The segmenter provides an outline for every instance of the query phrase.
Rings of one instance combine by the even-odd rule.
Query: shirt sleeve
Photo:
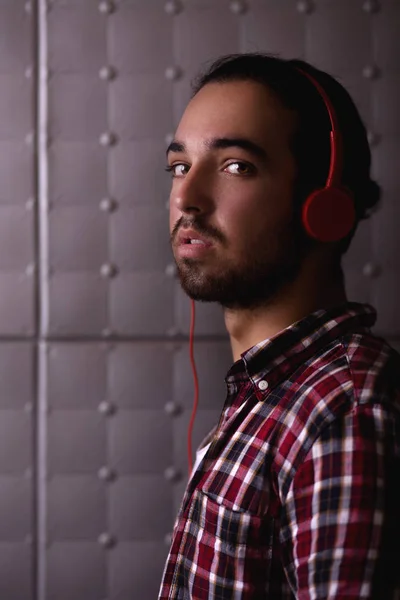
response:
[[[400,544],[400,471],[398,429],[398,418],[390,408],[379,405],[358,405],[349,413],[331,423],[314,442],[305,460],[295,475],[283,506],[280,535],[282,556],[286,575],[297,600],[333,600],[368,599],[391,600],[399,590],[395,581],[400,569],[400,556],[397,548]]]

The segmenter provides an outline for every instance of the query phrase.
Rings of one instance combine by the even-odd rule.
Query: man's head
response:
[[[309,193],[325,184],[330,162],[330,121],[324,102],[311,82],[297,68],[307,71],[323,85],[335,108],[344,140],[343,184],[351,190],[354,196],[357,220],[363,219],[379,199],[379,187],[370,180],[370,154],[365,129],[354,105],[346,91],[332,78],[301,61],[288,61],[259,54],[225,57],[216,62],[195,84],[193,97],[184,114],[168,153],[169,163],[173,170],[170,219],[172,244],[183,288],[194,299],[219,302],[224,306],[234,308],[252,308],[270,302],[298,277],[305,262],[313,254],[318,253],[326,257],[326,266],[332,269],[332,277],[339,272],[340,256],[347,248],[354,231],[344,241],[334,244],[321,244],[307,237],[300,221],[301,206]],[[207,245],[186,243],[197,232]]]

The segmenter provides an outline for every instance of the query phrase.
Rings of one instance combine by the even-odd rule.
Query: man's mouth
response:
[[[178,232],[176,241],[177,255],[183,258],[200,259],[213,249],[215,243],[193,230],[185,229]]]
[[[178,232],[177,239],[177,246],[188,245],[211,246],[212,242],[208,240],[205,236],[203,236],[194,230],[182,230]]]
[[[196,245],[194,244],[201,245],[206,245],[204,241],[198,239],[192,238],[190,238],[185,240],[184,244],[189,244]]]

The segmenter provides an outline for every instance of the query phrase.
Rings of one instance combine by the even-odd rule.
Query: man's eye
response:
[[[173,177],[181,177],[187,174],[189,167],[186,165],[182,163],[178,163],[176,164],[167,166],[165,171],[171,172]]]
[[[253,171],[250,165],[246,163],[236,161],[238,162],[233,162],[226,166],[225,170],[232,174],[243,175],[248,175],[252,173]]]

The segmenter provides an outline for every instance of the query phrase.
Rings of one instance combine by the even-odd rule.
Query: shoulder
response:
[[[294,374],[294,382],[298,387],[298,394],[304,394],[304,398],[316,406],[320,403],[334,413],[353,409],[357,404],[379,402],[391,397],[395,405],[400,391],[400,355],[385,340],[370,333],[349,333],[333,341],[321,351],[313,356],[298,372],[298,377]]]
[[[355,401],[360,404],[385,402],[390,398],[394,406],[398,408],[400,388],[400,354],[383,339],[372,334],[353,334],[342,337],[340,341],[349,366],[349,375],[353,383]]]
[[[293,374],[289,383],[292,391],[290,405],[282,412],[277,437],[277,450],[274,468],[280,491],[281,498],[288,490],[295,474],[318,440],[328,437],[330,431],[336,438],[340,430],[345,436],[346,428],[339,424],[367,411],[371,413],[371,418],[400,423],[400,356],[387,342],[371,334],[359,333],[352,333],[335,340],[305,363]]]

